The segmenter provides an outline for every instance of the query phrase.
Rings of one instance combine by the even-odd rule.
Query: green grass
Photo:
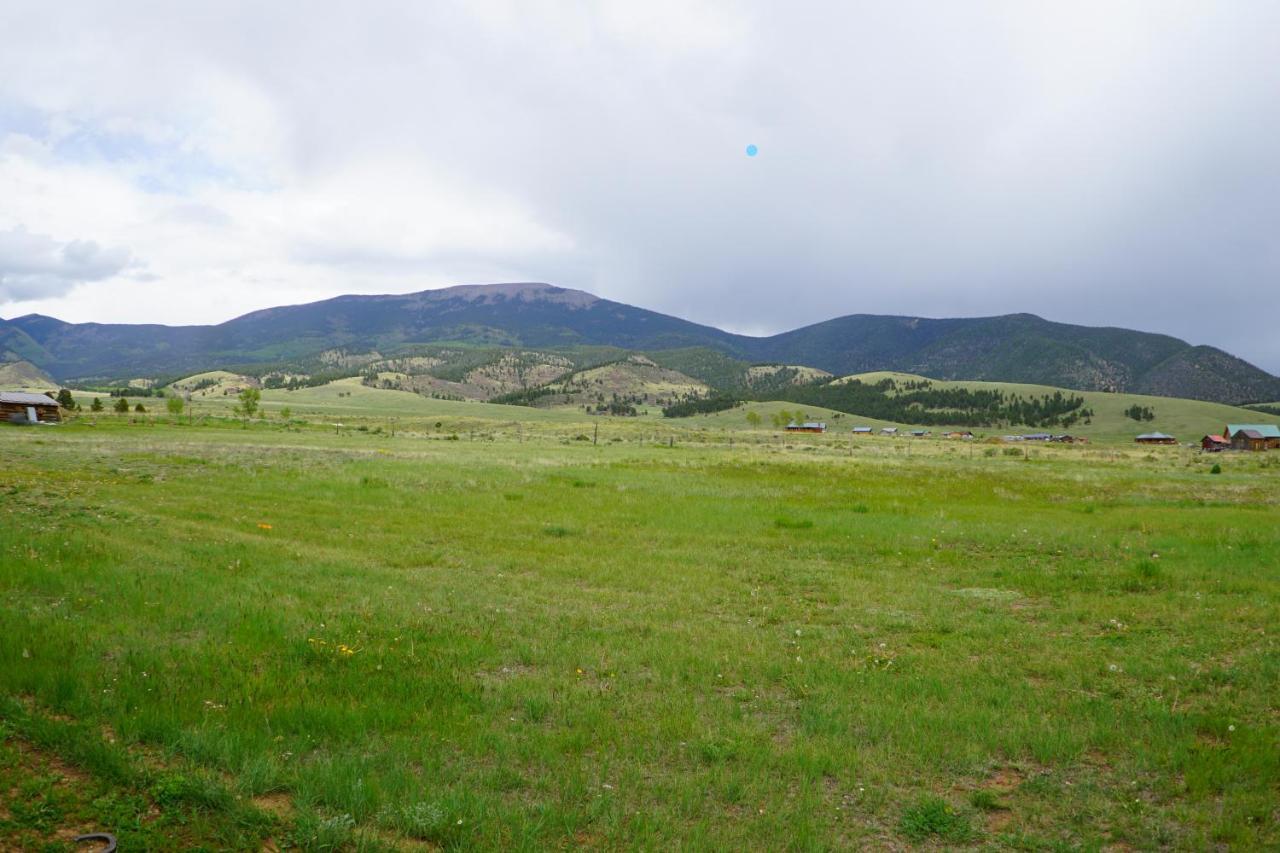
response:
[[[535,408],[433,399],[416,393],[365,387],[357,377],[310,388],[262,391],[262,410],[273,418],[287,407],[294,417],[350,425],[375,422],[390,430],[391,425],[432,427],[437,422],[451,430],[485,428],[528,429],[581,427],[585,416],[577,407]],[[1176,436],[1183,443],[1197,443],[1202,435],[1219,432],[1227,422],[1255,422],[1264,417],[1256,411],[1202,401],[1097,392],[1067,392],[1083,396],[1095,413],[1091,424],[1076,424],[1068,431],[1105,444],[1130,444],[1139,433],[1159,430]],[[895,423],[827,409],[782,402],[761,402],[707,415],[672,419],[663,418],[658,407],[641,407],[641,416],[634,418],[597,418],[593,421],[626,438],[646,432],[668,434],[723,432],[742,439],[744,434],[755,434],[759,440],[778,440],[779,431],[771,425],[774,414],[783,411],[828,423],[829,439],[850,437],[853,426],[915,428],[907,424]],[[1026,396],[1037,396],[1061,390],[1045,386],[966,381],[954,382],[931,380],[940,387],[965,387],[997,389]],[[235,396],[196,396],[191,410],[198,415],[226,416],[237,403]],[[1154,409],[1155,421],[1137,422],[1124,415],[1124,410],[1136,404]],[[908,374],[881,372],[856,376],[870,383],[887,377],[905,380],[924,378]],[[1030,427],[975,428],[983,437],[1034,430]],[[148,411],[162,412],[163,401],[138,397]],[[746,419],[751,411],[759,415],[762,423],[754,426]],[[932,426],[935,436],[949,429],[945,426]],[[115,400],[103,399],[108,408]]]
[[[970,844],[1012,848],[1277,846],[1280,730],[1274,712],[1280,658],[1270,634],[1280,618],[1280,469],[1268,454],[1203,457],[1183,449],[1035,448],[1015,458],[941,442],[727,441],[689,429],[670,448],[617,426],[619,442],[573,441],[593,423],[528,420],[523,443],[499,422],[479,427],[486,440],[443,441],[430,416],[396,436],[304,426],[109,418],[55,428],[0,430],[0,713],[9,753],[31,743],[85,775],[59,797],[8,795],[0,847],[34,843],[74,824],[132,825],[212,848],[250,846],[267,837],[313,849],[422,842],[446,847],[538,849],[561,846],[720,849],[805,849]],[[133,803],[124,812],[96,808],[103,796]],[[271,797],[289,804],[275,816],[254,805]],[[37,788],[45,769],[19,774]]]
[[[1225,424],[1255,422],[1267,419],[1256,411],[1217,403],[1166,397],[1086,391],[1074,391],[1041,385],[963,380],[947,381],[930,379],[934,386],[940,388],[971,388],[977,390],[998,390],[1027,397],[1039,396],[1061,391],[1065,394],[1083,397],[1086,405],[1096,413],[1090,425],[1077,424],[1066,431],[1095,440],[1130,443],[1137,434],[1156,431],[1174,435],[1183,443],[1199,442],[1202,436],[1219,432]],[[869,384],[887,378],[903,381],[921,380],[926,378],[911,374],[882,371],[849,376]],[[1124,410],[1136,405],[1150,407],[1157,417],[1152,421],[1138,422],[1124,415]],[[1009,428],[1005,430],[985,430],[989,432],[1026,432],[1030,429]]]

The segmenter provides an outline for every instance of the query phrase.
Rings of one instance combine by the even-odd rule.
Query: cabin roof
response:
[[[1136,440],[1150,440],[1173,439],[1174,436],[1158,432],[1151,432],[1153,433],[1148,433],[1137,436]]]
[[[1249,437],[1280,438],[1280,427],[1275,424],[1227,424],[1226,436],[1232,436],[1241,431],[1256,431],[1259,435]]]
[[[58,406],[56,401],[44,394],[21,392],[0,391],[0,403],[6,403],[33,406]]]

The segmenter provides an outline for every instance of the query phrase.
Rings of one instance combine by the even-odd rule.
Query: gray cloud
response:
[[[1280,372],[1280,305],[1271,294],[1280,278],[1280,145],[1280,65],[1275,62],[1280,3],[1256,0],[1220,4],[1147,0],[1038,5],[1014,2],[667,3],[531,4],[381,2],[376,13],[337,4],[207,2],[202,9],[85,4],[1,19],[0,88],[45,114],[178,128],[154,136],[268,197],[277,189],[300,198],[296,209],[274,212],[254,240],[279,239],[284,258],[304,256],[296,270],[273,268],[272,279],[311,278],[328,263],[327,290],[404,290],[474,275],[486,254],[513,279],[549,281],[738,330],[767,333],[855,311],[940,316],[1032,312],[1062,321],[1135,327],[1216,345]],[[451,250],[440,217],[420,221],[415,206],[446,175],[451,204],[464,205],[471,187],[500,233],[502,204],[519,205],[537,231],[564,239],[498,239],[489,251],[477,225]],[[389,162],[412,173],[403,185],[327,181]],[[227,316],[290,298],[263,287],[228,297]],[[298,235],[272,229],[328,205],[342,210]]]
[[[0,302],[42,299],[66,294],[79,284],[106,279],[122,271],[130,262],[129,252],[119,249],[104,249],[93,241],[77,240],[59,242],[47,236],[30,233],[20,227],[0,232]]]

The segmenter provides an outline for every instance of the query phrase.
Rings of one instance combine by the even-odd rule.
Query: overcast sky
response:
[[[1280,1],[1042,2],[546,2],[90,2],[7,0],[0,4],[0,317],[39,312],[74,321],[216,323],[254,309],[348,293],[406,292],[466,282],[542,280],[745,333],[770,333],[853,312],[955,317],[1030,311],[1060,321],[1135,327],[1220,346],[1280,374]]]

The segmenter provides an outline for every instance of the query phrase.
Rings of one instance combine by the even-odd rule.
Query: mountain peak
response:
[[[434,290],[423,291],[413,296],[425,304],[457,299],[461,299],[476,304],[493,304],[500,301],[545,302],[558,304],[573,308],[586,308],[601,300],[597,297],[584,291],[565,288],[541,282],[515,282],[509,283],[474,284],[460,285]]]

